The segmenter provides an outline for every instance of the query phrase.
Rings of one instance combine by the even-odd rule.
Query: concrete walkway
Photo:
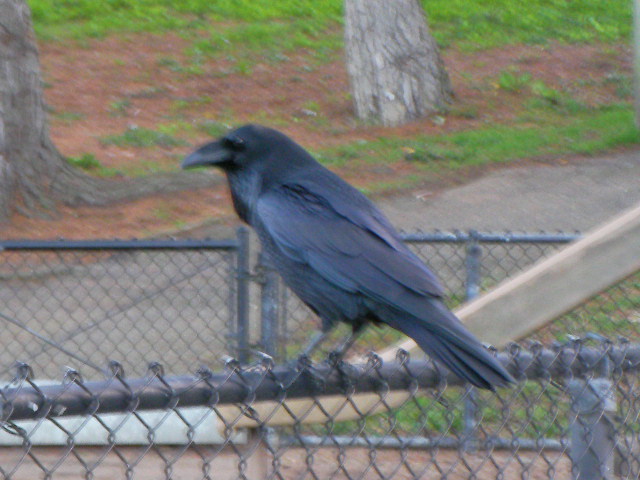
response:
[[[585,231],[606,220],[613,215],[640,202],[640,151],[630,151],[601,157],[580,159],[563,166],[534,165],[501,169],[469,183],[422,199],[416,194],[388,198],[378,203],[396,226],[407,231],[418,229],[429,231],[433,230],[472,229],[487,231],[543,231]]]

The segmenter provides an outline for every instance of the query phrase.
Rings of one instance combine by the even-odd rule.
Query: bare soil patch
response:
[[[468,53],[450,50],[443,54],[457,96],[446,117],[425,119],[397,128],[372,127],[360,124],[353,119],[344,60],[337,53],[333,61],[319,63],[303,52],[291,55],[284,61],[258,63],[247,73],[239,73],[225,60],[210,59],[200,66],[203,71],[199,75],[188,71],[190,59],[185,53],[187,41],[176,35],[131,34],[92,41],[83,46],[58,43],[41,45],[41,58],[46,86],[45,94],[52,111],[50,122],[53,140],[64,155],[77,157],[90,152],[117,180],[132,174],[175,169],[181,157],[191,149],[190,145],[138,147],[105,144],[105,137],[121,134],[131,127],[154,129],[178,123],[195,125],[207,121],[230,125],[251,122],[268,124],[284,131],[306,147],[316,148],[383,136],[411,136],[416,134],[449,132],[494,123],[504,123],[521,113],[526,94],[499,89],[498,80],[501,71],[527,72],[551,87],[569,91],[576,100],[593,105],[619,100],[619,93],[608,78],[631,73],[630,51],[624,46],[596,45],[512,46],[482,52]],[[101,208],[61,208],[53,220],[29,219],[16,215],[3,230],[3,238],[75,238],[147,236],[180,229],[214,217],[224,221],[234,221],[225,187],[221,185],[213,189],[158,195],[140,200]],[[347,166],[338,173],[360,185],[420,172],[408,162],[364,171],[351,171]],[[485,168],[428,179],[429,192],[478,176]],[[188,136],[188,142],[194,145],[207,141],[209,135],[195,127]]]

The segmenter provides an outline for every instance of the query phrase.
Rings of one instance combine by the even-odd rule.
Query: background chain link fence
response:
[[[5,385],[0,392],[0,478],[199,478],[352,479],[465,478],[583,479],[640,477],[638,389],[640,298],[640,272],[611,287],[499,355],[518,381],[516,386],[493,393],[467,388],[423,357],[399,352],[398,361],[383,363],[373,354],[366,365],[331,364],[321,355],[311,363],[295,358],[319,323],[281,284],[264,258],[250,268],[249,242],[243,229],[237,238],[226,241],[72,242],[0,242],[0,316],[6,333],[0,337],[0,365]],[[405,235],[413,250],[435,270],[450,293],[451,307],[474,296],[580,236],[576,234],[491,234],[471,232]],[[380,349],[399,339],[397,332],[372,327],[356,346],[362,352]]]
[[[238,284],[236,272],[240,241],[235,239],[227,242],[208,241],[104,242],[5,242],[0,249],[0,316],[5,332],[0,339],[0,375],[7,377],[6,367],[18,360],[28,362],[45,378],[57,378],[65,366],[83,362],[96,368],[84,375],[101,375],[97,365],[105,365],[109,359],[119,359],[130,373],[142,375],[148,362],[162,359],[170,373],[178,373],[195,370],[200,364],[214,365],[219,363],[219,355],[236,349]]]

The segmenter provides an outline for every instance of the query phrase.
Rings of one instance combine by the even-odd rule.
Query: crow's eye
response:
[[[223,142],[225,147],[235,151],[242,151],[245,147],[245,143],[243,139],[239,137],[235,136],[229,136],[224,138]]]

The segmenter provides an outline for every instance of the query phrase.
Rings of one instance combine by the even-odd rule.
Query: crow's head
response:
[[[186,157],[181,165],[183,169],[198,167],[215,166],[232,175],[248,172],[257,173],[262,176],[274,179],[279,178],[291,171],[306,166],[316,165],[315,160],[302,148],[285,135],[270,128],[258,125],[246,125],[228,133],[218,140],[204,145]]]
[[[189,168],[214,166],[222,169],[226,175],[229,183],[235,210],[242,219],[250,223],[257,200],[262,193],[275,186],[283,184],[297,175],[323,168],[300,146],[285,135],[275,130],[257,125],[246,125],[227,134],[218,140],[202,146],[184,159],[182,168]]]

